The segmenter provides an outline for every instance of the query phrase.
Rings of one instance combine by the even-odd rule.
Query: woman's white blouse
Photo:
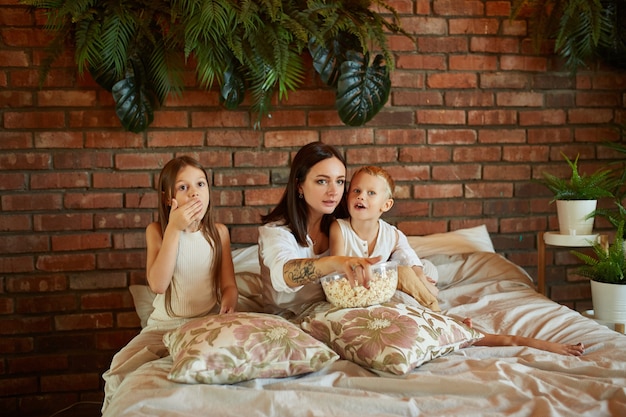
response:
[[[289,261],[295,259],[306,259],[328,256],[329,251],[316,255],[311,240],[307,235],[308,246],[303,247],[298,244],[290,229],[287,226],[274,222],[259,227],[259,258],[263,283],[263,296],[266,312],[274,314],[281,314],[287,310],[297,315],[313,303],[326,300],[320,282],[311,283],[297,287],[289,287],[286,283],[283,273],[284,265]]]

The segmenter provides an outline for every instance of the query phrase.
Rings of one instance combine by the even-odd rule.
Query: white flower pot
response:
[[[585,218],[597,208],[597,200],[557,200],[557,213],[559,224],[560,234],[565,235],[591,235],[593,230],[594,221],[594,217],[587,219]]]
[[[592,304],[593,302],[594,316],[596,319],[613,323],[626,323],[626,285],[598,282],[591,279]]]

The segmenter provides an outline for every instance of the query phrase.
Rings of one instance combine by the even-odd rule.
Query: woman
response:
[[[268,214],[262,217],[262,225],[259,229],[259,255],[264,286],[264,300],[267,312],[287,316],[297,315],[313,303],[326,300],[318,279],[333,272],[344,271],[353,285],[366,285],[371,278],[370,266],[378,262],[380,258],[364,258],[340,256],[329,256],[329,229],[344,195],[346,176],[346,164],[344,158],[333,146],[318,141],[302,146],[294,158],[285,192],[277,206]]]

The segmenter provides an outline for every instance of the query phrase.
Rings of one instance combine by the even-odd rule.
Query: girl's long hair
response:
[[[205,176],[209,193],[209,204],[206,212],[200,223],[200,229],[213,250],[214,255],[211,264],[211,269],[210,274],[215,286],[215,293],[220,299],[220,294],[219,265],[221,265],[222,255],[222,246],[220,237],[213,218],[211,191],[209,178],[205,169],[198,161],[191,157],[187,156],[180,156],[169,161],[162,169],[159,177],[158,188],[160,194],[159,215],[159,223],[161,227],[161,233],[163,237],[168,223],[171,210],[171,201],[176,193],[176,178],[179,172],[184,168],[190,166],[201,170]],[[177,316],[173,311],[171,302],[172,286],[176,283],[172,280],[171,284],[167,289],[165,295],[166,312],[171,316]]]
[[[265,224],[276,221],[281,221],[290,228],[299,245],[306,246],[307,227],[308,219],[307,204],[304,198],[299,198],[298,187],[305,179],[311,168],[320,161],[334,157],[340,160],[346,166],[345,159],[335,147],[321,142],[312,142],[302,147],[295,156],[292,162],[288,182],[282,197],[276,207],[266,215],[261,217],[262,223]],[[346,217],[343,212],[345,208],[344,204],[339,204],[334,214],[322,216],[321,231],[328,236],[330,225],[335,217]]]

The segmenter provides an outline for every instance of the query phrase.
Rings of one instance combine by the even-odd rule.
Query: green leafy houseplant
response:
[[[611,170],[603,168],[596,171],[588,175],[579,173],[578,163],[579,155],[573,161],[562,153],[562,155],[569,166],[571,170],[571,177],[563,179],[545,171],[542,173],[543,177],[539,182],[544,185],[553,192],[554,196],[551,202],[559,200],[596,200],[600,198],[609,197],[613,197],[613,191],[617,185],[617,180],[614,178]]]
[[[592,246],[595,257],[579,251],[570,252],[585,264],[576,269],[578,273],[595,281],[616,284],[621,284],[626,285],[626,257],[623,232],[625,222],[622,220],[618,225],[614,240],[608,247],[596,241]]]
[[[387,33],[406,33],[399,26],[396,11],[384,0],[211,0],[19,0],[34,9],[43,11],[47,17],[46,27],[56,35],[49,47],[50,55],[42,71],[43,78],[52,63],[69,45],[75,52],[75,60],[80,74],[87,70],[101,86],[112,93],[116,103],[116,112],[123,126],[134,133],[144,131],[152,122],[154,110],[159,107],[170,93],[179,94],[184,90],[183,71],[189,64],[194,67],[199,87],[210,89],[216,82],[219,87],[220,101],[228,109],[235,109],[241,104],[247,91],[251,94],[252,111],[258,114],[257,125],[270,111],[272,98],[276,92],[280,101],[303,84],[305,73],[305,54],[310,52],[315,69],[329,86],[335,89],[339,116],[345,124],[356,126],[366,123],[382,108],[388,99],[390,88],[389,66],[393,67],[393,59],[387,45]],[[377,51],[376,55],[370,60],[370,51]]]
[[[513,0],[512,17],[518,17],[527,14],[529,21],[531,33],[536,47],[539,48],[544,42],[554,40],[554,51],[564,59],[567,67],[572,70],[583,67],[596,60],[601,60],[619,68],[626,68],[626,3],[622,0]]]

